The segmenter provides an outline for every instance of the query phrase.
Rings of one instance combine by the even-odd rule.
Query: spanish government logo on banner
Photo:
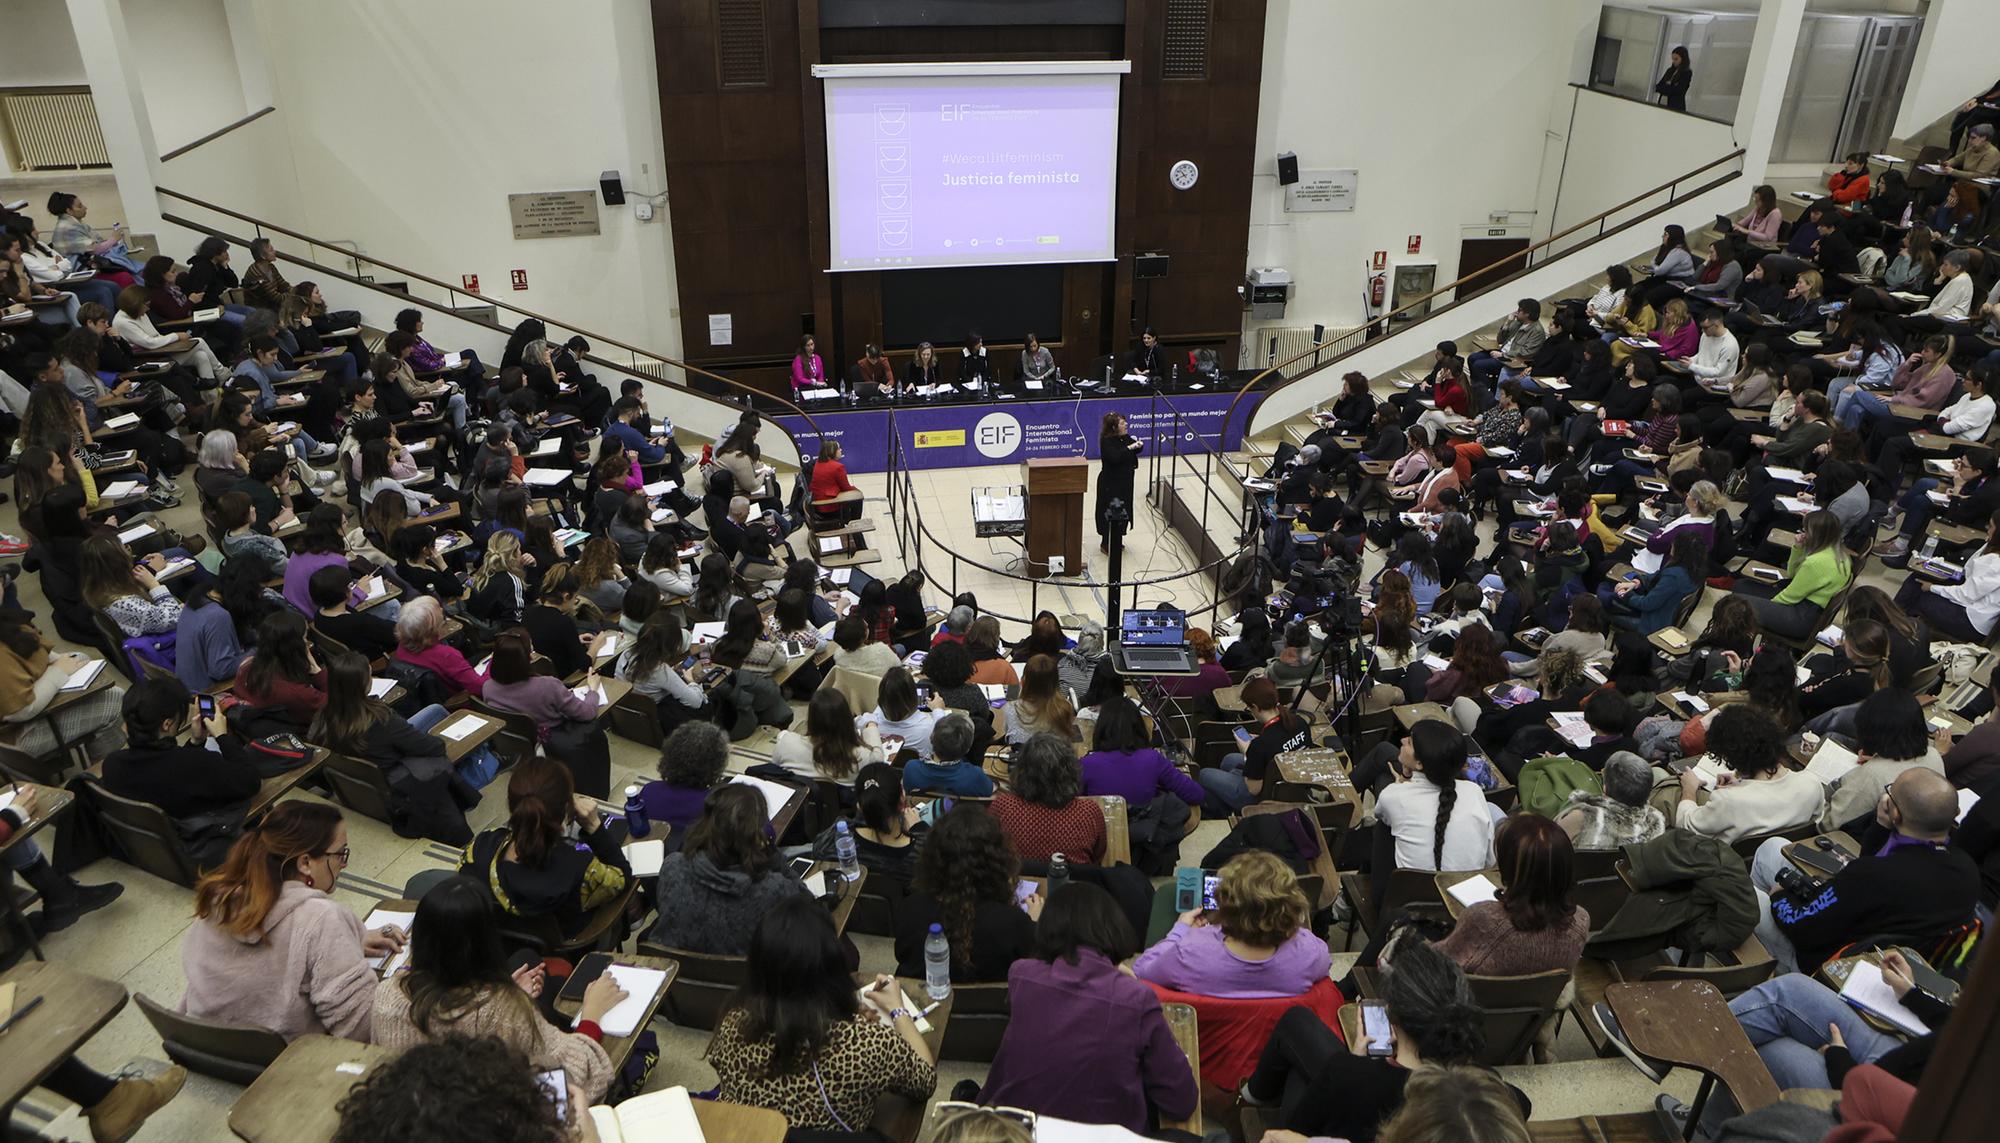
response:
[[[914,448],[963,447],[966,442],[966,431],[961,429],[918,432],[914,434]]]

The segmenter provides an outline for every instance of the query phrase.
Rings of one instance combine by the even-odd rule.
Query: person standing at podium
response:
[[[820,388],[826,385],[826,376],[822,359],[816,352],[815,340],[812,335],[805,335],[791,365],[792,388],[795,394],[803,390]]]
[[[1163,356],[1158,340],[1152,328],[1148,327],[1143,330],[1140,343],[1133,353],[1130,366],[1130,372],[1144,376],[1151,377],[1161,373]]]
[[[1047,383],[1055,378],[1057,370],[1051,351],[1041,345],[1036,334],[1031,332],[1026,335],[1024,347],[1021,354],[1020,375],[1022,380]]]
[[[930,386],[938,383],[938,364],[934,348],[929,341],[920,342],[914,355],[905,372],[903,391],[909,391],[921,386]]]
[[[1114,499],[1122,502],[1128,523],[1133,509],[1134,481],[1140,451],[1144,443],[1129,435],[1127,419],[1117,412],[1107,412],[1104,416],[1100,433],[1100,457],[1102,466],[1098,479],[1095,512],[1097,529],[1100,536],[1100,551],[1107,553],[1111,528],[1107,520],[1107,508]]]

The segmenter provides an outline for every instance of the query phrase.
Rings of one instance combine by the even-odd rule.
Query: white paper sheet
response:
[[[1449,887],[1447,891],[1452,897],[1466,907],[1483,902],[1497,900],[1498,887],[1488,876],[1482,875],[1458,882]]]
[[[455,720],[433,731],[442,737],[455,741],[461,741],[481,728],[483,721],[479,716],[461,716]]]
[[[643,877],[657,875],[663,863],[665,852],[665,839],[648,839],[631,843],[624,847],[624,852],[633,875]]]
[[[81,667],[74,673],[59,687],[59,691],[80,691],[88,687],[94,681],[105,666],[105,661],[101,659],[93,659]]]
[[[1922,1036],[1929,1031],[1926,1025],[1897,998],[1884,977],[1878,965],[1865,960],[1856,962],[1840,992],[1841,997],[1858,1009],[1871,1014],[1903,1030],[1912,1036]]]
[[[797,791],[794,787],[744,774],[738,774],[731,777],[730,783],[746,785],[758,790],[765,798],[767,809],[767,818],[774,819],[790,801]]]
[[[605,974],[612,977],[629,995],[604,1016],[600,1023],[603,1033],[609,1037],[627,1037],[635,1032],[648,1007],[665,982],[665,971],[632,966],[614,964],[605,968]]]
[[[371,678],[369,693],[370,697],[380,699],[388,695],[396,685],[396,681],[392,679],[376,678]]]

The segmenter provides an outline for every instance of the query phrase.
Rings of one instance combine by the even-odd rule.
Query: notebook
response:
[[[105,665],[105,660],[93,659],[82,666],[59,687],[59,691],[80,691],[88,687],[98,677]]]
[[[665,855],[665,839],[647,839],[624,845],[624,852],[633,875],[639,877],[648,877],[657,875],[662,867]]]
[[[618,964],[612,964],[603,971],[612,978],[627,992],[626,998],[604,1015],[598,1024],[606,1037],[626,1037],[634,1034],[666,980],[666,973],[661,970]]]
[[[686,1087],[673,1087],[630,1098],[615,1106],[594,1105],[587,1110],[599,1137],[605,1143],[705,1143],[705,1138]]]
[[[369,687],[368,693],[371,698],[381,699],[388,695],[397,684],[394,679],[372,678]]]
[[[1853,751],[1830,739],[1825,739],[1806,765],[1805,771],[1830,786],[1840,781],[1860,764],[1859,756]]]
[[[767,809],[767,818],[774,819],[785,807],[798,790],[794,787],[744,774],[737,774],[730,779],[730,783],[747,785],[761,792],[765,798]]]
[[[1896,997],[1877,964],[1862,959],[1854,964],[1839,993],[1850,1005],[1883,1021],[1914,1037],[1928,1034],[1929,1028]]]
[[[369,914],[363,923],[365,929],[371,931],[386,927],[396,927],[407,935],[410,931],[416,915],[414,911],[399,911],[376,909]],[[407,964],[411,951],[411,945],[407,943],[401,951],[383,956],[366,958],[366,963],[385,978],[393,975]]]
[[[1454,883],[1446,891],[1462,905],[1468,907],[1482,902],[1497,900],[1498,887],[1486,874]]]

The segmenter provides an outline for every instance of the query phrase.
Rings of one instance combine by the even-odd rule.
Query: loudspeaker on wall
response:
[[[1134,277],[1141,280],[1165,278],[1169,273],[1171,257],[1164,253],[1137,253],[1134,257]]]
[[[1292,152],[1283,152],[1276,156],[1278,175],[1278,181],[1280,185],[1291,185],[1299,182],[1299,170],[1297,156]]]
[[[624,205],[625,195],[622,184],[622,178],[618,170],[605,170],[600,175],[600,188],[604,204],[608,206]]]

